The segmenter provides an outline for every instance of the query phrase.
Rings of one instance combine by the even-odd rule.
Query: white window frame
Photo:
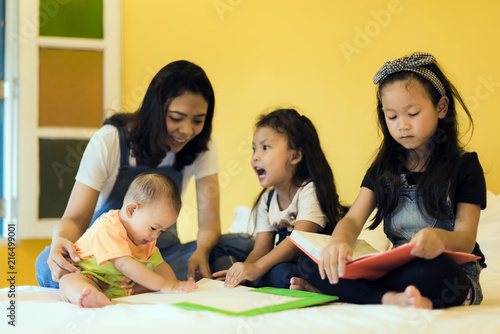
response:
[[[107,110],[120,110],[121,104],[121,0],[103,0],[103,40],[81,38],[45,37],[39,36],[39,1],[25,0],[19,0],[18,30],[19,64],[19,150],[18,167],[19,173],[18,220],[19,224],[18,229],[20,239],[45,239],[51,237],[53,228],[59,219],[38,219],[39,209],[38,205],[39,191],[39,139],[89,139],[98,128],[66,127],[38,127],[39,99],[39,47],[95,51],[103,51],[103,119]]]

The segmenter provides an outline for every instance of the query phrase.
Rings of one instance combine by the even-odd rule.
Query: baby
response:
[[[194,281],[190,280],[183,282],[178,280],[170,267],[163,259],[156,245],[156,238],[176,222],[181,208],[181,200],[178,188],[174,181],[168,177],[160,174],[145,173],[138,176],[131,184],[125,196],[121,210],[111,210],[99,217],[75,244],[80,260],[74,265],[81,268],[81,273],[69,273],[60,279],[60,288],[64,299],[81,307],[101,307],[112,304],[110,299],[149,291],[159,291],[165,293],[186,293],[194,290],[198,287]],[[137,282],[143,289],[135,287]]]

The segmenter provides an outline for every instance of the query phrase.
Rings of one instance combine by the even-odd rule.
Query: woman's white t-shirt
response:
[[[106,201],[115,183],[120,165],[120,149],[119,136],[117,128],[111,125],[105,125],[93,135],[86,148],[82,158],[78,172],[76,176],[76,180],[100,192],[99,198],[96,207],[97,212]],[[183,171],[183,179],[181,192],[184,192],[191,177],[194,176],[196,180],[219,172],[217,146],[212,138],[208,144],[208,150],[199,154],[191,165],[185,167]],[[168,152],[166,156],[157,167],[172,166],[175,160],[175,153]],[[129,154],[129,166],[136,166],[136,159]]]
[[[315,186],[313,182],[309,182],[298,189],[288,208],[280,210],[277,198],[277,194],[274,190],[268,209],[267,201],[268,203],[269,190],[262,195],[257,212],[256,233],[270,231],[275,232],[286,228],[289,231],[293,230],[296,222],[303,220],[310,221],[319,225],[322,230],[326,226],[327,218],[323,213],[317,198]]]

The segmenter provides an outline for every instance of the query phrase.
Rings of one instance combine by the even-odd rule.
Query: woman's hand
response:
[[[239,284],[248,281],[253,281],[257,279],[262,275],[261,271],[259,267],[253,263],[249,263],[237,262],[231,266],[231,267],[227,272],[224,287],[233,288]]]
[[[53,240],[50,253],[47,262],[52,274],[52,278],[55,282],[59,282],[60,278],[65,275],[69,273],[79,273],[80,269],[68,261],[75,262],[79,262],[80,260],[76,251],[74,244],[67,239],[63,238],[59,238]]]
[[[321,278],[324,279],[328,277],[330,284],[334,284],[338,283],[338,279],[344,275],[346,262],[352,261],[352,247],[346,242],[335,242],[332,239],[322,252],[319,260],[318,267]]]
[[[205,278],[212,279],[212,274],[209,265],[209,255],[198,248],[192,255],[188,261],[188,279],[192,279],[195,280],[195,274],[200,278]]]
[[[216,246],[220,239],[221,235],[219,208],[219,193],[218,174],[213,174],[196,180],[196,188],[198,212],[198,225],[199,229],[197,237],[197,248],[188,261],[188,278],[195,278],[195,273],[200,278],[206,278],[213,279],[209,265],[209,259],[212,249]]]
[[[79,262],[80,260],[77,254],[74,244],[84,233],[89,225],[99,196],[99,192],[84,184],[76,181],[66,208],[64,215],[54,228],[50,254],[47,262],[52,275],[52,279],[58,283],[61,277],[68,273],[77,273],[81,270],[73,265],[68,261],[75,262]]]
[[[424,228],[415,234],[409,243],[415,245],[413,249],[411,250],[411,254],[425,259],[433,259],[442,254],[445,249],[445,242],[441,235],[443,230],[435,228]]]

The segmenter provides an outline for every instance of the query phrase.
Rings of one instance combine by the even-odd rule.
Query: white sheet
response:
[[[416,310],[393,306],[334,304],[291,310],[250,317],[236,317],[205,311],[192,311],[168,305],[140,305],[118,304],[100,309],[80,309],[73,305],[60,301],[58,290],[27,286],[18,287],[16,293],[16,328],[8,325],[8,308],[10,300],[7,295],[8,289],[0,289],[0,333],[110,333],[119,329],[119,333],[130,333],[163,332],[217,334],[236,333],[249,334],[272,333],[384,333],[489,333],[496,334],[500,333],[500,196],[488,193],[488,208],[482,213],[478,234],[478,241],[486,257],[488,268],[482,272],[481,279],[485,297],[481,306],[458,307],[442,310]]]

